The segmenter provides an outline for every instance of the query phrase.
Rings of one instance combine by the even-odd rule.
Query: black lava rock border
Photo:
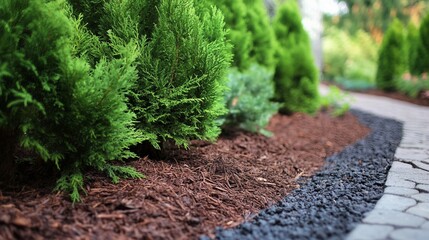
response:
[[[344,239],[364,217],[366,213],[372,210],[383,194],[384,186],[388,172],[393,161],[395,152],[402,138],[403,123],[393,120],[379,117],[352,109],[353,114],[364,124],[373,130],[366,138],[348,147],[341,152],[328,158],[326,166],[318,173],[307,179],[300,179],[301,187],[290,194],[280,202],[261,212],[250,222],[246,222],[233,229],[216,229],[216,239],[318,239]],[[209,239],[204,236],[201,240]]]

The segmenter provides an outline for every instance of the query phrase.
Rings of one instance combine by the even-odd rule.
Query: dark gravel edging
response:
[[[326,166],[319,172],[310,178],[301,180],[302,186],[290,194],[280,202],[261,212],[250,222],[246,222],[233,229],[216,229],[216,239],[325,239],[343,239],[364,218],[366,213],[372,210],[383,194],[384,186],[389,169],[393,161],[395,152],[402,138],[402,123],[389,119],[379,117],[356,110],[351,111],[364,124],[373,130],[370,135],[339,153],[328,158]],[[208,239],[206,236],[200,239]]]

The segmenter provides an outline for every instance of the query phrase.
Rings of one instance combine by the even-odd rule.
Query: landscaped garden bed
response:
[[[286,196],[278,203],[262,211],[252,220],[232,229],[216,229],[216,239],[235,240],[252,239],[345,239],[375,206],[384,193],[386,179],[394,158],[395,153],[402,137],[402,123],[394,120],[382,118],[362,112],[353,110],[353,114],[364,124],[371,129],[370,135],[350,146],[339,153],[327,158],[325,166],[311,177],[299,180],[301,186]]]
[[[261,135],[235,130],[222,135],[215,144],[199,141],[192,142],[189,150],[175,150],[166,158],[162,160],[142,159],[128,163],[146,174],[146,178],[141,180],[123,180],[118,184],[113,184],[104,176],[94,172],[89,175],[81,203],[72,204],[66,195],[53,193],[52,189],[55,184],[55,178],[49,178],[45,181],[34,179],[40,172],[28,167],[16,182],[0,185],[0,237],[8,239],[13,238],[38,239],[54,238],[151,239],[194,239],[203,234],[211,236],[217,226],[228,228],[236,226],[246,220],[252,219],[260,210],[272,205],[300,186],[297,180],[302,177],[309,177],[319,170],[325,163],[325,158],[340,151],[345,147],[366,136],[369,131],[351,113],[339,118],[332,118],[328,113],[319,113],[313,117],[302,114],[287,116],[277,115],[272,118],[268,128],[274,135],[271,139]]]
[[[278,4],[274,16],[268,16],[263,0],[101,0],[5,0],[0,3],[0,239],[192,239],[210,237],[227,238],[262,237],[265,233],[274,238],[301,236],[325,238],[344,236],[378,200],[396,147],[401,137],[400,123],[367,115],[360,112],[349,113],[348,97],[337,89],[326,96],[319,96],[319,74],[311,50],[310,39],[304,28],[298,2],[290,0]],[[370,79],[375,71],[375,45],[367,51],[350,51],[352,62],[340,57],[357,44],[345,45],[346,50],[335,51],[332,67],[343,67],[329,77],[362,77],[386,91],[404,90],[412,97],[426,89],[426,69],[419,68],[411,82],[396,81],[407,70],[401,57],[405,46],[396,49],[395,39],[405,43],[399,22],[395,21],[380,51],[376,82]],[[349,41],[365,41],[369,47],[373,42],[367,33],[359,33]],[[420,29],[422,39],[429,39],[429,16]],[[418,53],[429,56],[428,49],[420,48]],[[343,43],[342,35],[333,31]]]

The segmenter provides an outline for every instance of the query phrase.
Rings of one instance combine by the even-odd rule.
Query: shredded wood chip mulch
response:
[[[214,144],[198,141],[192,142],[189,150],[173,150],[165,161],[153,160],[146,157],[129,163],[145,174],[147,178],[140,180],[123,180],[118,184],[113,184],[103,175],[92,173],[86,178],[86,187],[87,195],[83,195],[82,202],[73,206],[65,194],[51,192],[56,179],[41,180],[37,171],[26,172],[26,178],[16,183],[0,183],[0,239],[196,239],[203,234],[212,236],[215,226],[233,227],[246,220],[250,220],[258,211],[274,203],[299,186],[296,182],[297,178],[310,176],[323,166],[325,158],[337,152],[367,135],[369,130],[360,124],[356,118],[349,113],[340,118],[333,118],[325,113],[320,113],[312,117],[301,114],[289,116],[276,115],[272,119],[268,128],[275,135],[271,138],[235,130],[224,135]]]

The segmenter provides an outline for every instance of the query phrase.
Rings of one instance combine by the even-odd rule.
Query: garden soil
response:
[[[349,114],[339,118],[332,118],[328,113],[320,113],[314,116],[295,114],[291,116],[275,115],[267,128],[274,134],[272,138],[231,129],[214,144],[200,141],[192,142],[188,151],[182,150],[171,150],[166,160],[152,160],[147,157],[127,163],[135,167],[146,175],[146,179],[136,180],[123,180],[118,184],[113,184],[105,176],[91,172],[86,178],[85,194],[82,195],[82,202],[73,205],[65,194],[52,192],[56,179],[41,180],[40,171],[36,169],[21,169],[26,174],[14,182],[0,183],[0,239],[197,239],[202,234],[212,236],[216,226],[227,228],[236,226],[246,220],[250,220],[261,210],[277,202],[293,190],[299,187],[297,179],[310,176],[320,169],[324,164],[325,158],[340,151],[345,147],[366,136],[369,132],[368,128],[362,126],[354,116]]]

